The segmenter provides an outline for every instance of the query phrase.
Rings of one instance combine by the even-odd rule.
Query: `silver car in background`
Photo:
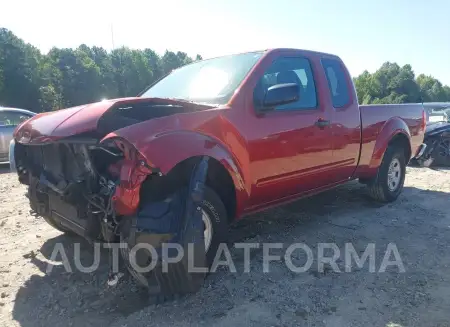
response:
[[[22,122],[27,120],[36,114],[36,113],[23,109],[10,108],[0,107],[0,163],[11,163],[10,154],[10,148],[14,147],[13,137],[13,133],[16,127]],[[12,157],[13,160],[13,153],[11,153]]]

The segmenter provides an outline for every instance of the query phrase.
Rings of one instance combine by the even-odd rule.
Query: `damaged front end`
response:
[[[32,211],[46,219],[50,224],[63,231],[71,231],[92,241],[99,240],[114,241],[114,230],[117,224],[117,215],[122,213],[116,211],[114,203],[117,198],[117,193],[127,195],[119,203],[123,206],[130,203],[136,205],[133,201],[139,201],[130,193],[139,191],[137,184],[153,172],[140,166],[127,176],[130,180],[123,181],[123,175],[130,163],[129,153],[122,152],[116,147],[99,146],[95,139],[77,137],[38,145],[29,145],[17,143],[15,147],[15,157],[18,176],[21,183],[28,185],[28,195]],[[124,167],[119,171],[113,170],[122,163]],[[122,209],[129,212],[132,208]]]
[[[162,200],[146,201],[141,205],[137,214],[126,220],[121,229],[121,244],[126,245],[122,250],[124,261],[130,273],[153,294],[168,296],[175,294],[183,294],[197,291],[201,286],[205,275],[206,261],[204,231],[201,204],[204,198],[205,184],[208,167],[208,157],[204,157],[193,168],[188,185],[175,189],[169,196],[164,196]],[[130,255],[136,247],[151,245],[155,252],[144,251],[130,260]],[[152,265],[152,255],[163,259],[155,262],[153,269],[149,271],[137,269],[130,263],[134,262],[139,267],[147,267]]]
[[[158,169],[149,165],[144,157],[130,143],[119,137],[111,138],[102,143],[86,136],[77,136],[38,145],[17,143],[15,147],[15,160],[20,183],[28,185],[28,196],[32,212],[37,216],[41,216],[51,225],[61,231],[75,233],[93,242],[121,243],[121,253],[126,267],[137,280],[155,293],[166,295],[197,291],[205,275],[189,272],[188,266],[203,267],[205,262],[205,250],[203,238],[203,226],[199,203],[203,200],[203,191],[209,159],[203,158],[193,167],[189,183],[171,192],[161,193],[161,197],[152,201],[141,202],[143,184],[152,183],[152,179],[161,179],[161,174]],[[149,245],[161,255],[162,243],[177,243],[184,249],[185,257],[179,262],[170,265],[168,272],[163,273],[160,261],[151,272],[141,273],[130,262],[130,255],[135,247],[145,245],[142,250],[135,252],[134,262],[145,266],[152,257],[152,252],[144,249]],[[114,279],[117,272],[112,271],[109,279]],[[195,251],[195,256],[186,256],[189,252]],[[194,244],[193,250],[188,248],[188,244]],[[189,258],[195,261],[194,265],[188,262]]]

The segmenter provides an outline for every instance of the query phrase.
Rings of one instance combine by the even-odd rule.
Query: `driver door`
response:
[[[326,174],[330,171],[333,163],[331,125],[329,113],[318,101],[318,92],[316,88],[316,77],[313,72],[313,65],[307,57],[279,57],[274,61],[261,78],[254,91],[254,106],[261,105],[262,97],[269,87],[275,84],[290,83],[300,84],[299,99],[292,103],[278,106],[267,112],[259,113],[254,109],[251,121],[253,134],[249,140],[250,158],[250,172],[252,179],[252,206],[260,206],[298,195],[327,184]],[[321,120],[330,123],[328,125],[317,124]]]

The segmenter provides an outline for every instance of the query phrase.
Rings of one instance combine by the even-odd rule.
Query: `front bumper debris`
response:
[[[121,236],[121,242],[127,244],[126,248],[122,250],[122,257],[129,272],[142,284],[148,288],[150,294],[165,297],[195,292],[199,290],[203,283],[206,267],[206,261],[201,204],[204,198],[204,191],[209,159],[205,156],[193,169],[188,187],[184,187],[162,201],[145,203],[141,206],[141,210],[134,216],[128,219],[128,226],[123,226]],[[136,245],[142,249],[142,244],[149,244],[155,249],[158,256],[158,260],[154,269],[147,273],[137,272],[130,263],[130,254],[134,252],[135,258],[131,258],[140,267],[148,265],[152,254],[149,252],[140,250],[136,252],[131,251]],[[177,256],[178,251],[162,253],[162,243],[179,245],[183,250],[183,256],[180,261],[168,264],[164,271],[161,259],[165,256],[172,259]],[[168,250],[176,250],[170,246]],[[195,271],[192,271],[191,267],[195,267]]]

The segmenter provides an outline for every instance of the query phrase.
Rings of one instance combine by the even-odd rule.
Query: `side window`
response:
[[[347,82],[347,78],[344,70],[342,66],[338,60],[330,59],[322,59],[322,65],[324,69],[327,78],[330,91],[332,99],[333,106],[336,108],[340,108],[346,106],[350,101],[350,96],[348,87]]]
[[[299,57],[284,57],[275,60],[265,73],[258,83],[254,91],[254,101],[256,105],[261,105],[264,99],[265,94],[268,88],[276,84],[291,83],[297,83],[300,87],[299,101],[279,106],[275,109],[277,110],[313,109],[317,107],[317,102],[316,89],[310,63],[308,59]]]
[[[16,112],[6,111],[2,112],[0,112],[0,126],[16,126],[20,124],[22,122],[30,118],[28,115]]]

